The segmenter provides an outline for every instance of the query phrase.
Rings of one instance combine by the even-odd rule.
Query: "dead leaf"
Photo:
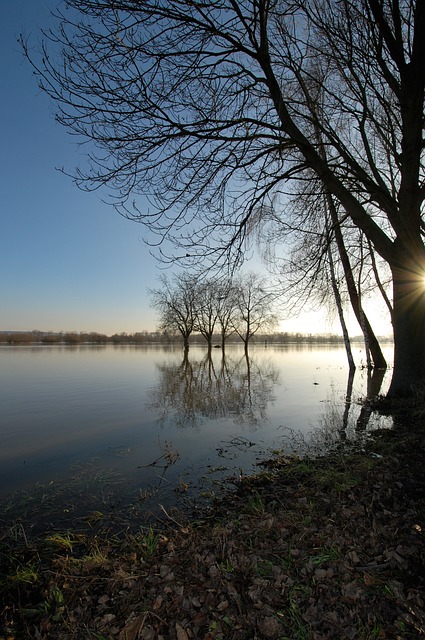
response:
[[[189,640],[189,638],[186,632],[182,626],[178,623],[177,622],[175,626],[177,635],[177,640]]]
[[[127,623],[120,633],[119,640],[135,640],[140,637],[142,631],[148,614],[145,613]]]

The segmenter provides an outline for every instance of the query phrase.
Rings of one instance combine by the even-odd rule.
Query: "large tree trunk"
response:
[[[392,266],[393,284],[393,320],[394,342],[394,367],[392,381],[388,393],[388,397],[394,397],[411,396],[413,391],[424,387],[425,382],[425,250],[422,246],[421,256],[415,260],[408,257],[403,259],[397,258],[397,266]]]
[[[224,357],[226,340],[226,334],[225,330],[222,330],[221,333],[221,347],[223,355],[223,359]]]
[[[182,333],[184,349],[185,352],[188,352],[189,350],[189,335]]]

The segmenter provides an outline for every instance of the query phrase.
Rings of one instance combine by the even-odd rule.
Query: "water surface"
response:
[[[160,486],[170,502],[177,493],[188,495],[221,477],[253,472],[259,460],[275,448],[299,452],[305,447],[327,448],[338,442],[362,438],[367,430],[383,424],[382,419],[362,409],[361,401],[367,394],[367,370],[358,368],[353,380],[349,380],[345,353],[342,347],[290,345],[253,347],[247,360],[242,348],[237,345],[228,347],[224,359],[221,349],[213,349],[210,358],[204,347],[192,346],[187,359],[179,347],[143,346],[38,346],[0,347],[0,387],[2,391],[0,423],[0,496],[4,501],[14,490],[23,489],[29,494],[33,486],[74,486],[78,478],[80,496],[82,479],[87,492],[103,491],[101,480],[120,494],[120,501],[150,495],[158,502],[158,496],[152,488]],[[385,392],[390,380],[390,371],[383,376],[381,392]],[[363,355],[360,345],[356,350],[356,361],[361,364]],[[385,356],[391,361],[391,347]]]

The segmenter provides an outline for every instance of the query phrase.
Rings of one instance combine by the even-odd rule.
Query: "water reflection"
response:
[[[345,398],[343,403],[333,394],[329,397],[324,410],[318,417],[319,427],[312,436],[311,443],[314,449],[321,451],[327,451],[338,445],[354,442],[361,445],[368,433],[379,428],[388,428],[392,426],[392,419],[377,413],[373,408],[373,401],[380,393],[387,370],[378,369],[370,370],[366,368],[362,370],[350,369],[348,374]],[[358,398],[353,398],[354,383],[356,376],[360,377],[366,375],[366,396]]]
[[[386,372],[384,369],[374,369],[373,371],[367,370],[368,374],[367,383],[367,395],[363,402],[362,407],[357,422],[357,431],[360,432],[365,431],[373,413],[373,399],[377,397],[380,393]]]
[[[158,442],[172,444],[182,457],[170,470],[176,477],[190,467],[191,477],[202,478],[208,465],[215,468],[222,465],[222,450],[246,440],[253,444],[228,466],[249,473],[261,452],[278,448],[293,452],[295,439],[308,445],[324,435],[331,444],[349,442],[355,437],[363,438],[377,419],[367,404],[363,407],[361,400],[378,392],[380,371],[369,379],[367,370],[357,369],[354,379],[348,376],[344,349],[295,345],[253,346],[248,359],[237,345],[229,345],[224,358],[220,349],[213,349],[209,357],[204,348],[195,345],[186,357],[179,348],[166,346],[52,346],[0,348],[0,387],[2,391],[0,422],[0,496],[18,487],[30,486],[32,482],[51,482],[74,474],[70,465],[88,465],[122,474],[128,482],[142,486],[152,483],[139,466],[148,464],[158,456]],[[122,450],[128,452],[126,456],[112,454]],[[281,437],[285,433],[291,434],[285,442]],[[389,380],[384,380],[383,394]]]
[[[174,364],[166,360],[156,363],[159,374],[157,385],[151,394],[150,408],[158,411],[158,423],[163,424],[170,419],[180,428],[198,430],[204,419],[222,419],[231,418],[234,423],[246,425],[255,430],[267,420],[267,406],[275,400],[274,389],[279,381],[279,371],[271,359],[259,362],[249,354],[229,355],[220,351],[218,356],[208,353],[201,357],[186,351],[180,364]]]

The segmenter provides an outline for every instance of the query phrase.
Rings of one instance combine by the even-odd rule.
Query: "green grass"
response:
[[[310,557],[311,561],[314,566],[319,567],[325,563],[333,561],[338,560],[339,556],[338,550],[333,547],[324,547],[320,549],[315,549],[315,554]]]
[[[273,569],[274,565],[272,561],[267,560],[263,560],[265,561],[260,561],[257,563],[256,570],[255,570],[258,575],[263,578],[271,578],[273,575]]]
[[[46,541],[56,546],[66,550],[72,552],[73,548],[76,543],[81,542],[81,536],[77,536],[69,532],[63,533],[55,532],[46,537]]]
[[[249,497],[244,506],[244,511],[249,514],[257,515],[261,515],[265,513],[266,509],[262,496],[256,490],[251,497]]]
[[[291,636],[283,636],[281,640],[312,640],[313,638],[311,627],[304,621],[297,602],[297,594],[299,593],[305,595],[308,591],[307,587],[300,586],[294,586],[290,591],[288,595],[287,608],[283,609],[278,613],[278,617],[291,632]]]
[[[25,566],[17,567],[15,572],[10,574],[6,576],[6,580],[15,585],[24,584],[33,584],[37,582],[39,578],[37,567],[34,565]]]

